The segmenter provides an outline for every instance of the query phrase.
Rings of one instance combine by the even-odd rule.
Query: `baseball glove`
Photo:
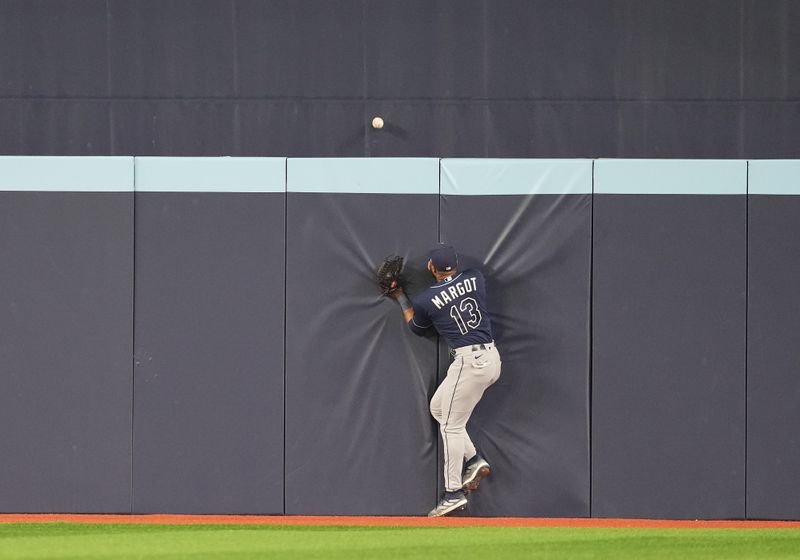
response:
[[[377,269],[377,281],[383,295],[386,296],[393,292],[402,288],[402,280],[400,274],[402,270],[404,260],[403,257],[393,255],[386,258]]]

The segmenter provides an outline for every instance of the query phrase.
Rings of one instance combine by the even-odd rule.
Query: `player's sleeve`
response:
[[[422,306],[418,305],[417,302],[413,302],[413,306],[414,314],[412,318],[408,323],[409,327],[414,334],[421,336],[425,334],[428,328],[430,328],[433,324],[426,309]]]
[[[486,296],[486,285],[485,278],[481,270],[476,268],[472,272],[475,276],[477,280],[477,285],[476,287],[480,297],[485,298]]]

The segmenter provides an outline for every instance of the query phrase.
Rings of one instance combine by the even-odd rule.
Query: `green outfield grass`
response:
[[[634,559],[649,558],[686,560],[699,559],[787,559],[800,557],[800,529],[635,529],[458,527],[353,527],[244,525],[139,525],[48,523],[0,524],[0,558],[115,559],[153,558],[166,559],[194,558],[247,559],[252,558],[337,559],[371,560],[389,558],[419,559],[444,558],[484,559],[505,558],[587,559],[594,558]]]

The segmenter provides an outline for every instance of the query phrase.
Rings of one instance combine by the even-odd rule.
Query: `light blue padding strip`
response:
[[[134,184],[134,157],[66,156],[0,156],[0,191],[52,191],[91,192],[132,192]]]
[[[291,158],[288,161],[287,186],[288,192],[353,193],[408,194],[439,194],[439,160],[434,158]]]
[[[138,192],[285,192],[285,158],[237,157],[135,157],[136,182],[135,189]]]
[[[441,193],[449,195],[526,195],[549,194],[592,194],[592,160],[586,159],[443,159],[441,163]]]
[[[747,162],[743,160],[628,159],[612,160],[595,160],[595,175],[594,192],[600,194],[671,194],[694,195],[745,195],[747,191]]]
[[[800,195],[800,160],[750,160],[749,165],[749,194],[762,195]]]

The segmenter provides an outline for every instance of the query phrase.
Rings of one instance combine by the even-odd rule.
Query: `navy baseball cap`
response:
[[[437,271],[444,272],[450,271],[456,269],[458,264],[457,255],[455,249],[449,245],[440,243],[429,252],[429,257],[433,265]]]

